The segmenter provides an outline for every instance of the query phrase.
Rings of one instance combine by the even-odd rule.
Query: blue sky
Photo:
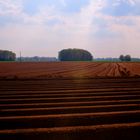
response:
[[[64,15],[64,13],[71,14],[76,12],[80,12],[80,11],[82,7],[87,5],[88,3],[89,5],[89,1],[87,0],[74,0],[76,1],[72,0],[33,0],[35,1],[31,0],[25,0],[24,5],[24,11],[28,13],[26,14],[36,14],[38,12],[39,8],[40,8],[46,5],[47,6],[54,6],[56,9],[57,10],[63,13]]]
[[[0,0],[0,49],[7,49],[16,52],[18,57],[20,51],[22,51],[22,55],[27,56],[33,56],[37,55],[42,56],[57,56],[59,51],[64,48],[81,48],[86,49],[93,53],[93,57],[117,57],[121,54],[130,54],[134,57],[139,57],[140,49],[140,40],[139,42],[140,34],[140,0]]]

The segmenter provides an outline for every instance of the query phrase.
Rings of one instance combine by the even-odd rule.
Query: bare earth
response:
[[[106,77],[104,78],[111,77],[139,77],[140,75],[140,63],[106,63],[86,62],[50,62],[46,63],[0,63],[0,78],[3,79],[7,78],[8,79],[18,78],[21,79],[28,79],[32,78],[37,79],[54,79],[59,78],[57,79],[64,78],[89,78]]]
[[[140,139],[140,63],[109,63],[73,62],[55,63],[0,63],[0,139],[3,140],[73,140],[117,140],[121,139],[125,140]]]

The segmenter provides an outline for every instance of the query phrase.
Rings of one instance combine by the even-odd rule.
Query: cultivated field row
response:
[[[139,72],[140,67],[140,63],[106,63],[86,62],[55,62],[51,63],[48,62],[44,63],[0,63],[0,68],[1,66],[0,73],[0,78],[3,79],[49,79],[63,79],[72,78],[70,79],[79,78],[89,78],[108,77],[139,77],[140,75],[140,70]]]
[[[140,81],[140,78],[113,78],[105,79],[92,79],[86,80],[82,79],[76,80],[26,80],[22,81],[18,80],[0,80],[0,139],[8,139],[12,140],[19,139],[50,140],[60,139],[63,140],[76,140],[87,139],[103,140],[107,139],[110,140],[127,139],[127,140],[140,138],[139,132],[140,128],[140,89],[139,85]]]

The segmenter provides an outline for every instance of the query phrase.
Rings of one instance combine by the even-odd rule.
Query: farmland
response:
[[[139,77],[140,75],[140,63],[103,63],[97,62],[99,63],[93,62],[62,62],[34,63],[28,63],[24,62],[26,63],[0,63],[0,68],[1,66],[0,73],[0,78],[3,79],[12,79],[16,78],[21,79],[62,79],[85,78],[96,78],[101,77],[99,78],[108,77]]]
[[[18,139],[25,140],[29,139],[38,140],[54,140],[58,139],[63,140],[82,140],[80,139],[111,140],[126,139],[128,140],[140,138],[139,129],[140,131],[140,63],[103,63],[81,62],[57,62],[55,63],[0,63],[0,139],[8,139],[12,140]]]

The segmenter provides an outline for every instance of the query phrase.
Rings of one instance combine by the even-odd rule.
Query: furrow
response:
[[[135,99],[133,100],[118,100],[102,101],[91,101],[79,102],[81,101],[77,102],[70,102],[54,103],[32,103],[24,104],[26,103],[20,104],[22,103],[16,104],[0,104],[0,109],[15,109],[30,108],[45,108],[60,107],[65,107],[80,106],[90,106],[105,105],[116,105],[131,104],[140,104],[140,99]]]
[[[33,108],[23,109],[25,108],[21,109],[1,109],[0,117],[1,116],[21,116],[25,115],[23,116],[40,115],[44,115],[42,114],[46,115],[61,114],[66,114],[83,113],[89,113],[104,112],[121,111],[125,111],[136,110],[140,109],[140,104],[126,104],[124,105],[106,105],[100,106],[102,105],[94,106],[82,106],[76,107],[78,106],[70,107],[63,107],[47,108]]]
[[[95,125],[109,124],[118,123],[127,123],[140,122],[140,110],[135,110],[131,111],[123,111],[105,112],[92,113],[88,113],[64,114],[51,115],[25,116],[16,116],[4,117],[0,117],[0,128],[1,130],[8,129],[14,129],[33,128],[50,128],[55,127],[74,126],[83,126],[90,125],[88,126]]]
[[[71,102],[86,101],[99,101],[114,100],[121,100],[128,99],[126,100],[130,99],[128,100],[133,99],[131,100],[136,99],[140,99],[140,95],[113,95],[111,96],[96,96],[92,97],[94,96],[84,97],[70,97],[54,98],[56,97],[52,98],[32,98],[28,99],[30,98],[24,99],[0,99],[1,104],[10,104],[14,103],[12,104],[19,103],[31,103],[29,102],[36,103],[45,102],[47,103],[58,102],[56,103],[61,102]]]
[[[6,140],[13,140],[18,139],[25,140],[32,140],[30,139],[39,140],[41,137],[41,140],[53,140],[57,139],[66,140],[66,139],[73,140],[81,140],[82,137],[82,139],[91,140],[91,138],[97,140],[107,140],[105,139],[112,140],[125,139],[129,140],[136,139],[140,139],[139,131],[140,127],[140,123],[123,123],[119,124],[110,124],[102,125],[84,126],[66,127],[48,128],[32,128],[24,129],[0,130],[0,138]]]

